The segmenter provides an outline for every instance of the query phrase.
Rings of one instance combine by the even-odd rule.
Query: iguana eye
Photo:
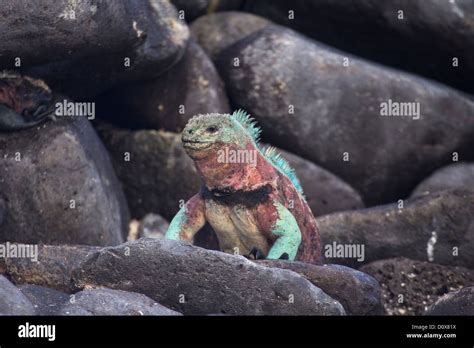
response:
[[[217,132],[218,128],[219,127],[212,125],[214,126],[209,126],[206,130],[206,132],[213,133]]]

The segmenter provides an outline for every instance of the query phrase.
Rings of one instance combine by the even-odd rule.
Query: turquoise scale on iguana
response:
[[[197,115],[189,121],[182,133],[182,141],[186,152],[194,161],[203,182],[202,190],[191,198],[172,221],[166,235],[167,239],[192,241],[195,234],[208,222],[216,232],[220,249],[225,252],[236,253],[255,258],[286,259],[316,263],[320,262],[320,238],[316,221],[304,197],[302,188],[294,171],[283,157],[272,147],[259,145],[261,130],[254,119],[242,109],[231,114],[215,114]],[[222,153],[233,154],[224,162],[220,161]]]

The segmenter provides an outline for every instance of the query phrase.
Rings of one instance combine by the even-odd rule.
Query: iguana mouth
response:
[[[195,149],[205,149],[213,145],[215,143],[211,141],[198,141],[192,140],[182,139],[183,146],[188,148]]]

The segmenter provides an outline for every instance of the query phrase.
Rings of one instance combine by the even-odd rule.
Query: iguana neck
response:
[[[204,158],[195,160],[196,168],[206,187],[210,190],[237,191],[241,190],[246,191],[252,191],[268,184],[274,185],[275,177],[275,169],[263,156],[250,141],[246,144],[245,149],[233,144],[225,144],[218,150],[213,152]]]

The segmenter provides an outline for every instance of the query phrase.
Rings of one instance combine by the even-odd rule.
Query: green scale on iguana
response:
[[[182,141],[185,151],[193,160],[203,183],[201,190],[184,205],[172,220],[166,235],[166,239],[181,240],[192,242],[194,235],[208,222],[216,233],[221,251],[259,258],[297,260],[312,263],[319,263],[321,255],[320,238],[317,223],[306,201],[300,184],[293,170],[274,148],[260,146],[259,141],[260,130],[253,119],[243,111],[239,110],[231,114],[212,114],[198,115],[191,118],[182,133]],[[241,154],[232,160],[222,161],[224,152],[229,160],[228,154]],[[240,156],[246,152],[249,156]]]

